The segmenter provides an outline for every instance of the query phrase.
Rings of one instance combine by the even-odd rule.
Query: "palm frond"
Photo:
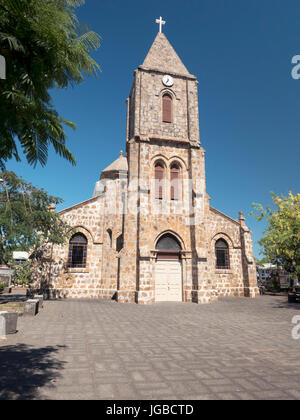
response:
[[[0,32],[0,44],[4,44],[7,43],[11,51],[16,51],[25,53],[25,49],[21,42],[14,36],[6,33]]]

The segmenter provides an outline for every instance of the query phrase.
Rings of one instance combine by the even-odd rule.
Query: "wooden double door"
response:
[[[155,301],[158,302],[169,301],[178,302],[182,302],[182,265],[178,255],[173,254],[167,255],[168,254],[157,255],[159,256],[155,264]]]

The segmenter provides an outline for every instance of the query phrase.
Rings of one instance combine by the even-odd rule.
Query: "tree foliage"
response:
[[[270,206],[265,209],[261,204],[253,203],[255,211],[251,214],[259,220],[266,219],[268,223],[268,227],[264,232],[264,236],[259,242],[263,249],[265,256],[269,262],[283,268],[294,276],[300,279],[300,194],[293,195],[291,191],[288,196],[277,196],[272,192],[272,199],[275,206],[275,211]]]
[[[0,264],[10,264],[12,260],[12,253],[17,250],[34,252],[39,249],[41,245],[45,243],[56,244],[63,244],[65,241],[71,228],[59,218],[58,214],[50,211],[50,206],[63,202],[60,198],[50,196],[46,191],[37,188],[21,179],[13,172],[3,171],[0,176],[4,181],[0,187]]]
[[[80,83],[84,78],[84,74],[90,75],[98,73],[99,67],[90,55],[90,51],[96,50],[100,44],[100,36],[79,23],[74,9],[84,4],[85,0],[0,0],[0,55],[5,56],[7,67],[7,80],[0,80],[0,164],[3,170],[6,161],[14,157],[19,161],[20,157],[19,149],[23,151],[29,164],[36,166],[38,162],[43,166],[47,163],[48,150],[50,143],[60,156],[75,164],[75,159],[66,145],[66,137],[64,126],[76,128],[75,124],[62,118],[53,106],[49,89],[54,88],[64,88]]]

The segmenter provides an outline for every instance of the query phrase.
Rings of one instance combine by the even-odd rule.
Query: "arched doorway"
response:
[[[156,245],[157,257],[155,268],[155,302],[170,301],[182,301],[182,268],[180,254],[181,256],[181,246],[176,237],[168,233],[159,238]]]

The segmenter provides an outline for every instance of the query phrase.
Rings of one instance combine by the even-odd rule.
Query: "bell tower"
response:
[[[191,75],[163,33],[159,31],[143,63],[134,73],[134,82],[127,102],[128,108],[127,123],[127,142],[136,137],[145,141],[158,140],[156,139],[188,143],[195,145],[200,145],[199,129],[197,80],[195,76]],[[172,114],[170,120],[165,121],[163,113],[163,99],[167,94],[170,99],[170,105],[172,109]]]
[[[192,276],[193,265],[197,264],[198,252],[196,244],[202,244],[202,249],[207,249],[203,242],[203,225],[205,206],[209,206],[205,190],[205,153],[200,143],[198,107],[198,83],[195,76],[189,72],[161,30],[164,21],[160,18],[157,22],[161,27],[143,63],[134,71],[134,80],[127,104],[126,154],[128,162],[128,193],[123,235],[124,239],[124,247],[120,254],[117,300],[125,302],[152,303],[155,299],[155,264],[158,258],[156,248],[159,237],[167,231],[181,242],[180,263],[186,272],[182,290],[184,301],[191,301],[194,288],[198,289],[198,284],[194,284],[196,276]],[[160,176],[163,184],[160,188],[155,187],[157,165],[160,165]],[[201,258],[205,256],[200,248]],[[171,184],[175,180],[176,188]]]

